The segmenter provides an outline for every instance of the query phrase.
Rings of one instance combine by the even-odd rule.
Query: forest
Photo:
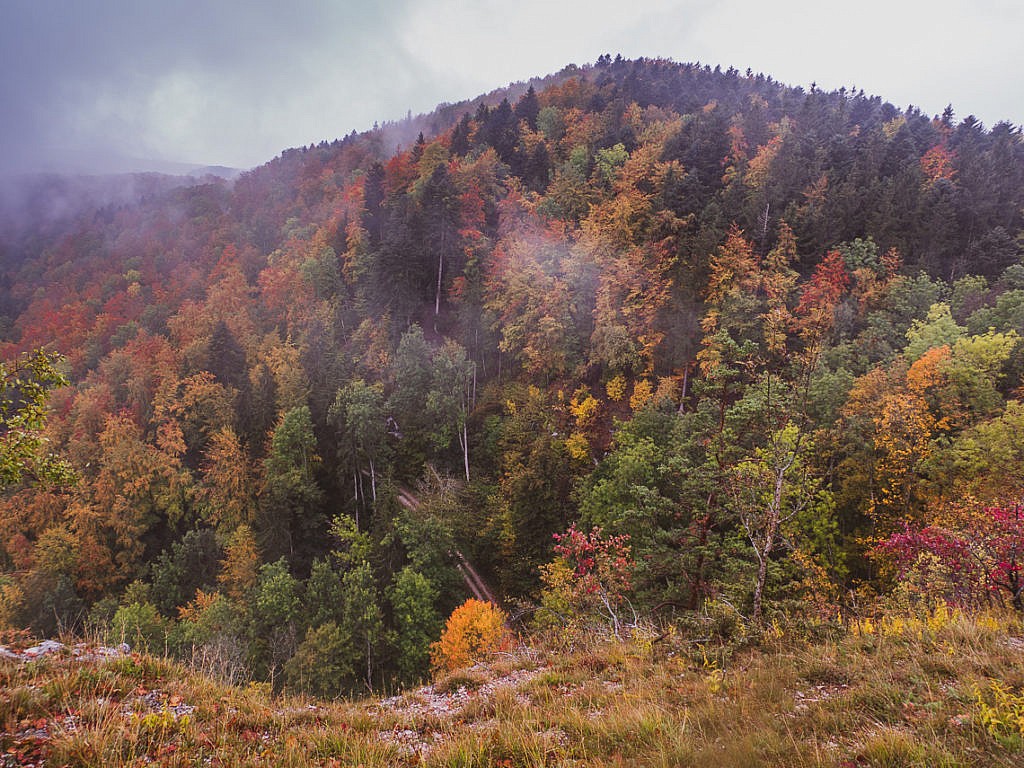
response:
[[[640,619],[667,623],[712,615],[762,625],[780,616],[866,616],[878,605],[1024,608],[1024,147],[1019,126],[901,108],[861,92],[792,88],[761,74],[670,61],[602,56],[597,62],[385,128],[287,152],[233,180],[149,184],[145,195],[83,203],[74,216],[6,229],[0,247],[0,402],[6,427],[0,438],[0,627],[44,636],[87,631],[215,665],[228,680],[254,679],[328,695],[421,679],[448,616],[470,596],[497,601],[520,628],[619,628]]]

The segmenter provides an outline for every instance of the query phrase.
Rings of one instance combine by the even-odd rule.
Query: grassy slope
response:
[[[940,617],[929,622],[899,621],[856,631],[821,628],[814,642],[779,631],[742,650],[728,653],[678,637],[578,644],[572,651],[521,649],[392,699],[333,703],[270,696],[266,689],[227,687],[165,661],[139,655],[103,662],[83,662],[59,655],[28,663],[5,661],[0,666],[0,766],[36,764],[45,757],[45,765],[205,765],[650,766],[1023,766],[1024,696],[1013,694],[1024,686],[1024,642],[1018,622]]]

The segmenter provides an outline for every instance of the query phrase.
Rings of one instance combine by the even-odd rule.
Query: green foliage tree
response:
[[[798,516],[807,512],[814,505],[826,512],[831,509],[828,491],[822,488],[822,481],[808,470],[807,454],[812,453],[810,440],[795,423],[790,422],[769,437],[767,443],[736,464],[732,471],[728,487],[741,524],[753,549],[757,564],[753,593],[752,620],[757,623],[761,622],[770,560],[776,549],[782,544],[784,527]]]
[[[387,407],[400,435],[397,446],[397,464],[413,464],[417,469],[422,466],[427,454],[427,435],[430,424],[425,405],[432,377],[431,350],[419,325],[412,325],[402,336],[390,363],[388,374],[392,385]]]
[[[343,435],[340,448],[351,465],[354,500],[356,504],[356,520],[358,524],[358,510],[366,504],[362,468],[364,460],[370,474],[371,501],[375,503],[377,498],[377,463],[386,448],[387,420],[386,404],[383,384],[379,382],[368,384],[362,379],[355,379],[338,390],[330,413],[336,420]]]
[[[51,637],[64,632],[75,631],[80,627],[86,612],[86,604],[78,593],[73,577],[67,574],[35,569],[20,575],[19,579],[11,584],[12,589],[6,593],[13,600],[6,606],[11,629],[28,629],[38,637]]]
[[[429,667],[431,643],[435,642],[441,631],[441,618],[435,607],[438,595],[436,586],[410,566],[406,566],[398,573],[388,591],[388,596],[392,609],[395,625],[393,642],[398,654],[398,670],[403,679],[411,681],[423,675]]]
[[[342,578],[327,559],[317,558],[313,562],[309,576],[305,583],[303,606],[303,621],[310,628],[317,627],[330,622],[340,623],[343,619],[344,607],[342,589]]]
[[[932,304],[929,309],[925,320],[914,320],[906,334],[908,343],[904,350],[905,355],[910,362],[917,360],[929,349],[947,344],[951,345],[964,335],[965,328],[956,324],[951,315],[950,307],[947,303]]]
[[[62,360],[60,356],[39,349],[12,362],[0,362],[0,487],[12,485],[28,479],[66,485],[73,481],[74,475],[69,465],[50,451],[45,450],[48,442],[43,433],[46,424],[47,406],[50,390],[68,385],[68,380],[59,369]]]
[[[494,562],[500,584],[509,593],[531,593],[538,585],[538,566],[550,559],[553,534],[565,529],[572,514],[572,459],[558,431],[559,426],[550,396],[535,387],[513,393],[506,404],[507,417],[498,440],[501,460],[498,483],[488,501],[488,536],[482,538],[478,533],[469,554],[475,561]]]
[[[443,614],[451,611],[462,596],[461,581],[452,554],[466,546],[466,538],[479,537],[481,532],[477,525],[483,515],[472,515],[476,498],[472,491],[463,487],[451,478],[437,477],[430,471],[427,477],[435,482],[423,481],[417,486],[417,506],[400,505],[394,516],[394,537],[401,546],[406,566],[426,578],[436,592],[438,610]]]
[[[153,603],[165,615],[172,615],[177,607],[185,605],[194,598],[197,588],[211,591],[215,586],[222,553],[212,530],[189,530],[180,540],[175,542],[156,559],[152,566],[150,579],[151,585],[150,595]]]
[[[467,358],[465,351],[459,344],[449,341],[436,352],[433,359],[433,373],[431,387],[426,400],[427,409],[437,425],[433,435],[434,443],[445,448],[451,444],[453,432],[458,442],[466,481],[470,481],[470,463],[468,422],[474,396],[475,376],[475,364]]]
[[[283,665],[295,652],[298,642],[298,628],[301,618],[301,584],[290,572],[284,557],[261,566],[252,597],[249,633],[250,651],[258,670],[272,679],[281,672]]]
[[[373,543],[367,534],[358,530],[353,519],[346,516],[338,516],[332,521],[331,532],[337,545],[331,553],[338,563],[341,574],[340,596],[342,609],[340,628],[353,642],[365,672],[364,682],[372,690],[375,658],[374,652],[383,634],[383,616],[381,596],[370,560],[373,552]]]
[[[107,635],[108,643],[128,643],[131,647],[146,652],[161,653],[166,649],[167,637],[170,622],[163,617],[151,602],[130,602],[119,607],[113,617]]]
[[[618,143],[611,147],[598,150],[594,157],[595,165],[595,173],[600,183],[607,187],[611,186],[618,171],[630,157],[623,143]]]
[[[348,633],[362,658],[365,672],[364,680],[369,689],[373,689],[376,657],[375,652],[383,635],[383,618],[381,594],[369,562],[364,560],[345,572],[342,578],[342,604],[344,608],[344,617],[342,630]]]
[[[320,461],[309,406],[300,406],[289,411],[282,416],[271,437],[270,450],[263,464],[263,484],[260,492],[257,525],[257,536],[265,557],[286,556],[293,560],[300,560],[308,554],[313,538],[321,527],[323,495],[314,475],[314,469]]]
[[[1004,366],[1009,361],[1014,350],[1019,345],[1020,337],[1014,329],[1006,333],[987,332],[983,334],[960,338],[953,344],[948,362],[944,367],[944,372],[949,380],[955,400],[968,411],[970,422],[994,416],[1004,409],[1004,399],[999,390],[1004,374]]]
[[[1017,437],[1024,432],[1024,403],[1016,399],[1008,403],[1004,411],[994,418],[983,421],[965,430],[949,448],[947,460],[940,468],[949,472],[958,496],[969,496],[983,503],[994,503],[1005,498],[1017,498],[1024,494],[1024,445]]]

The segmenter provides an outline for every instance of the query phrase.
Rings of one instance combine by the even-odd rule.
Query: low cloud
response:
[[[770,3],[727,0],[575,1],[524,0],[517,4],[487,0],[472,4],[451,0],[387,0],[375,3],[302,0],[289,4],[251,0],[113,1],[100,4],[63,0],[8,0],[0,6],[0,101],[5,107],[0,133],[0,170],[124,170],[158,160],[247,167],[264,162],[287,147],[328,140],[413,112],[429,111],[439,101],[457,101],[511,82],[556,71],[566,64],[591,62],[603,53],[668,57],[764,72],[784,82],[830,88],[857,85],[902,107],[911,102],[934,114],[952,101],[960,117],[972,112],[989,125],[998,120],[1024,121],[1024,95],[1016,82],[1024,57],[1016,37],[1024,20],[1019,4],[1005,0],[982,0],[970,6],[945,2],[913,3],[786,0]]]

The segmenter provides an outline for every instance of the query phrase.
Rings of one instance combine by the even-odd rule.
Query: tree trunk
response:
[[[755,624],[759,624],[761,620],[762,612],[763,593],[766,580],[767,570],[767,556],[759,558],[759,562],[757,578],[755,585],[753,600],[753,620]]]
[[[443,262],[446,242],[446,228],[442,224],[441,241],[441,246],[439,249],[439,254],[437,280],[435,306],[435,318],[439,315],[440,300],[442,287]]]
[[[782,519],[782,499],[786,472],[792,467],[796,456],[795,451],[787,459],[775,468],[775,481],[773,491],[772,501],[766,512],[766,520],[763,549],[758,551],[756,542],[751,538],[758,557],[759,566],[754,595],[754,612],[753,619],[755,623],[760,623],[762,613],[763,593],[767,575],[767,564],[777,539]]]
[[[700,599],[704,593],[704,578],[703,573],[705,565],[705,550],[711,526],[711,515],[706,513],[700,523],[698,543],[700,552],[690,578],[691,592],[686,606],[691,610],[696,610]],[[709,496],[707,505],[709,509],[713,498]]]
[[[464,421],[460,435],[459,441],[463,451],[465,476],[467,483],[470,481],[470,471],[468,451],[468,433],[466,424]]]
[[[374,463],[371,457],[369,460],[371,479],[371,487],[372,501],[376,504],[376,493],[375,470]]]
[[[372,691],[372,666],[371,645],[369,635],[367,633],[366,642],[366,655],[367,661],[366,678],[368,689]]]
[[[435,307],[435,317],[439,315],[440,298],[441,294],[443,262],[443,251],[439,255],[436,292]]]
[[[354,465],[353,479],[354,487],[354,505],[356,526],[358,527],[359,521],[359,475],[358,466]]]

